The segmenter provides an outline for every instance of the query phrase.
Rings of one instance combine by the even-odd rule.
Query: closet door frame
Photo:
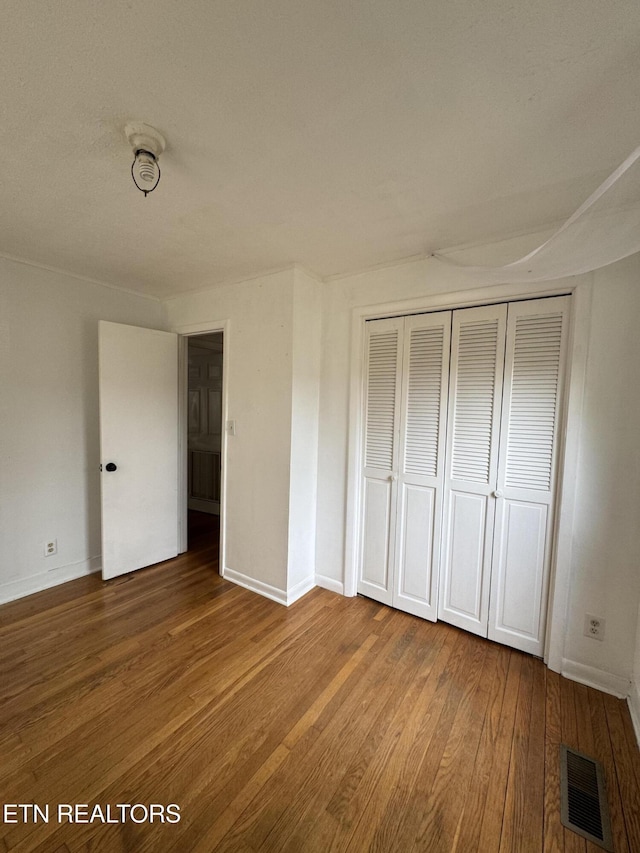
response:
[[[361,548],[362,489],[361,484],[363,453],[362,431],[365,352],[365,323],[370,320],[513,301],[564,295],[571,295],[564,396],[559,431],[558,464],[552,556],[549,584],[544,660],[552,671],[559,672],[563,670],[566,614],[568,610],[574,509],[577,501],[576,491],[581,411],[586,372],[592,296],[592,280],[589,275],[568,280],[564,287],[556,283],[500,285],[375,304],[358,306],[352,309],[346,499],[343,595],[352,596],[357,595],[357,580]]]

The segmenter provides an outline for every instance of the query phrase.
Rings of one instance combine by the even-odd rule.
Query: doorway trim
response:
[[[545,662],[555,673],[563,670],[566,619],[569,603],[573,520],[577,496],[577,471],[582,403],[586,376],[592,293],[592,274],[559,282],[503,285],[448,292],[406,300],[359,306],[352,310],[346,509],[344,559],[344,594],[351,597],[357,595],[357,579],[361,540],[362,495],[361,490],[363,380],[365,357],[365,323],[370,320],[416,313],[422,313],[525,299],[571,294],[566,383],[559,432],[560,438],[558,475],[547,610],[547,622],[544,655]]]
[[[227,430],[229,386],[229,360],[230,320],[223,320],[175,326],[173,330],[178,334],[178,402],[179,434],[178,447],[178,539],[179,553],[184,553],[188,546],[187,526],[188,510],[188,474],[187,457],[188,435],[188,338],[220,331],[223,335],[222,390],[222,407],[220,509],[220,529],[219,574],[223,575],[226,559],[226,503],[227,481]]]

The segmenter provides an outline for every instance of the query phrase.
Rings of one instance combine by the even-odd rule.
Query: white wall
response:
[[[320,360],[320,284],[300,269],[293,269],[168,300],[166,305],[170,327],[187,334],[191,327],[213,327],[224,322],[228,324],[223,353],[227,367],[227,419],[236,421],[236,435],[227,437],[226,484],[223,512],[225,543],[225,577],[288,604],[314,586],[317,454],[317,418]]]
[[[315,565],[317,498],[318,431],[321,343],[321,284],[297,268],[294,272],[293,293],[293,350],[291,460],[290,471],[288,592],[294,596],[315,586]]]
[[[223,512],[225,543],[225,576],[286,604],[313,586],[315,529],[315,488],[317,441],[317,402],[319,378],[320,313],[318,309],[318,283],[300,270],[293,269],[172,299],[166,302],[170,327],[187,333],[190,328],[228,323],[223,353],[227,367],[227,419],[236,421],[236,435],[227,437],[226,484]]]
[[[576,510],[564,657],[571,675],[626,694],[634,656],[639,588],[638,557],[640,550],[638,451],[640,342],[637,326],[640,315],[640,255],[595,273],[587,371],[579,450],[579,497]],[[501,295],[502,287],[474,288],[453,269],[444,267],[430,258],[326,282],[323,291],[323,322],[320,418],[316,572],[337,590],[343,584],[347,472],[351,328],[353,308],[409,300],[412,308],[422,299],[442,293],[442,301],[468,293],[469,301]],[[518,240],[500,245],[473,252],[480,262],[495,262],[520,256]],[[586,610],[607,619],[605,642],[583,638],[583,623]]]
[[[292,350],[292,294],[293,272],[289,270],[231,285],[220,286],[174,298],[165,302],[170,328],[178,330],[229,321],[224,343],[227,385],[224,391],[227,401],[227,419],[236,421],[236,435],[227,437],[226,495],[223,510],[226,550],[224,571],[233,579],[250,585],[263,584],[261,591],[278,598],[287,587],[289,482],[291,419]]]
[[[613,689],[626,695],[633,666],[640,585],[640,336],[637,329],[640,316],[640,255],[595,272],[577,480],[578,501],[574,517],[571,600],[568,617],[565,659],[596,669],[592,676],[596,681],[600,670],[621,680],[610,684]],[[605,640],[601,642],[584,637],[583,630],[585,612],[606,619]]]
[[[0,601],[6,601],[70,579],[100,568],[100,536],[97,326],[99,319],[164,329],[162,306],[159,302],[61,274],[0,258],[0,498]],[[44,541],[56,537],[59,551],[54,556],[44,557]]]

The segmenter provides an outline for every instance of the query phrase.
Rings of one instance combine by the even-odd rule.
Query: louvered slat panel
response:
[[[391,470],[393,463],[393,449],[398,341],[398,331],[393,329],[377,333],[372,331],[369,342],[366,430],[366,466],[374,469]]]
[[[437,476],[442,367],[444,334],[443,326],[426,327],[411,330],[410,344],[404,469],[408,473],[430,476]]]
[[[544,316],[526,316],[518,318],[516,322],[506,464],[506,486],[548,491],[551,487],[553,450],[561,352],[562,326],[562,315],[551,314]]]
[[[461,325],[459,337],[452,461],[452,477],[456,479],[487,483],[489,478],[492,422],[495,391],[495,378],[498,322],[495,318]]]

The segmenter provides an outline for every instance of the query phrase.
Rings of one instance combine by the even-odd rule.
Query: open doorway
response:
[[[208,552],[212,561],[218,562],[220,539],[221,485],[223,419],[223,331],[219,331],[187,337],[187,551]]]

